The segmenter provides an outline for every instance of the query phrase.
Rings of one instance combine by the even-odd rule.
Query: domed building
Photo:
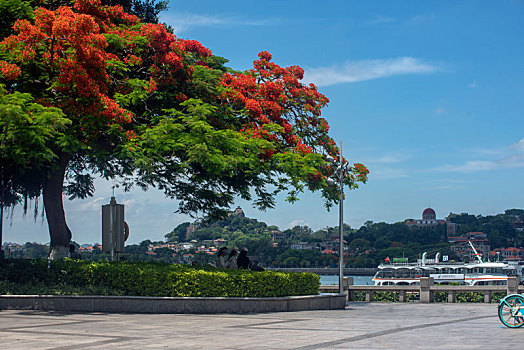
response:
[[[417,220],[407,221],[406,224],[411,228],[415,227],[422,228],[426,227],[429,228],[433,228],[440,224],[445,224],[447,227],[447,231],[448,235],[452,235],[456,234],[458,228],[458,224],[453,223],[449,221],[436,218],[436,212],[431,208],[427,208],[423,211],[421,220]]]
[[[425,220],[436,220],[436,215],[435,211],[431,208],[426,208],[423,212],[422,219]]]

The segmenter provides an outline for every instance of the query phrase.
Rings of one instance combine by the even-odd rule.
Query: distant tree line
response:
[[[250,256],[264,266],[283,267],[316,267],[335,266],[338,261],[338,251],[329,252],[326,248],[338,237],[338,227],[328,227],[315,231],[307,226],[297,226],[280,232],[278,227],[257,220],[236,215],[232,215],[222,220],[197,222],[196,229],[188,234],[189,222],[182,223],[165,235],[165,242],[170,243],[197,242],[195,246],[201,245],[203,241],[221,239],[225,240],[228,247],[248,248]],[[346,265],[353,267],[375,267],[386,258],[406,257],[413,261],[426,251],[430,257],[438,252],[452,259],[457,258],[451,250],[452,244],[448,243],[447,227],[444,223],[432,228],[410,228],[403,222],[389,223],[368,221],[358,229],[353,229],[344,224],[343,231],[347,249]],[[447,219],[460,225],[456,236],[471,232],[483,232],[487,234],[491,249],[513,246],[524,247],[524,232],[515,229],[515,222],[524,221],[524,209],[510,209],[501,214],[490,216],[477,216],[466,213],[457,214],[451,213]],[[181,262],[181,254],[193,254],[196,261],[200,264],[210,263],[216,259],[214,255],[200,253],[194,248],[178,253],[169,248],[156,248],[153,255],[147,248],[158,243],[165,243],[146,240],[138,244],[126,245],[125,258],[131,260]],[[23,258],[47,258],[49,246],[29,242],[24,245],[22,250],[12,252],[10,257]],[[110,255],[102,253],[98,248],[92,251],[81,253],[82,258],[92,260],[108,259]],[[306,243],[309,249],[290,249],[297,243]],[[283,239],[272,240],[275,233]]]

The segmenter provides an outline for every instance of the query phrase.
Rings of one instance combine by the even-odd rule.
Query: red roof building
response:
[[[490,255],[490,247],[488,241],[487,234],[480,232],[469,232],[462,236],[448,236],[448,242],[455,244],[451,248],[456,254],[464,259],[471,261],[476,259],[475,254],[469,243],[470,241],[483,259],[487,259]]]
[[[514,247],[511,247],[507,248],[498,248],[490,252],[490,255],[495,257],[495,258],[507,261],[515,261],[524,260],[524,249],[522,249]],[[499,255],[498,257],[496,256]]]

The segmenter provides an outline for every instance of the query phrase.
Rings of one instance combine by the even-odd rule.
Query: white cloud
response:
[[[516,149],[519,150],[524,151],[524,138],[522,139],[518,142],[517,143],[512,145],[511,147]]]
[[[470,88],[476,88],[477,84],[476,80],[475,82],[474,80],[472,83],[467,86]]]
[[[384,16],[379,16],[381,15],[377,16],[371,20],[368,20],[366,23],[373,25],[380,24],[384,24],[396,22],[396,18]]]
[[[411,158],[412,156],[406,153],[402,153],[398,152],[400,153],[389,153],[381,156],[377,158],[369,158],[365,160],[366,165],[367,164],[383,164],[398,163],[403,162]]]
[[[386,167],[370,167],[369,179],[372,180],[388,180],[408,177],[408,176],[404,170],[396,168]]]
[[[288,229],[290,229],[296,226],[307,226],[311,227],[310,223],[304,220],[292,220],[287,226]]]
[[[409,25],[416,25],[430,23],[435,21],[437,17],[433,14],[424,14],[422,15],[417,15],[412,17],[405,22]]]
[[[446,165],[440,169],[446,171],[459,172],[469,172],[484,171],[491,170],[495,169],[497,165],[495,161],[467,161],[465,164],[456,166]]]
[[[187,13],[168,13],[160,18],[161,20],[172,26],[177,34],[181,32],[184,32],[192,28],[210,26],[230,26],[234,25],[239,26],[260,26],[276,24],[284,21],[279,18],[269,18],[258,20],[253,20],[232,16],[203,15]]]
[[[408,177],[408,172],[399,164],[405,162],[412,158],[415,151],[411,150],[408,151],[402,150],[382,154],[382,155],[375,157],[361,157],[361,160],[370,170],[369,178],[374,181],[377,180],[381,181],[402,178]]]
[[[101,211],[101,207],[103,204],[107,204],[110,202],[104,197],[97,197],[95,198],[89,198],[85,200],[77,200],[69,202],[71,207],[72,207],[72,210],[85,211],[93,212],[97,211]]]
[[[357,82],[388,77],[390,76],[408,74],[425,74],[435,72],[438,68],[435,66],[412,57],[401,57],[389,59],[373,59],[349,62],[341,66],[335,65],[328,67],[322,67],[306,69],[304,80],[306,83],[312,82],[319,86],[327,86],[342,83],[346,83]]]
[[[504,148],[495,148],[491,149],[483,148],[475,148],[467,149],[466,151],[470,156],[474,154],[478,156],[494,156],[503,157],[506,152],[507,154],[507,150],[506,147],[502,147]]]
[[[524,167],[524,138],[518,142],[505,147],[496,149],[491,151],[484,148],[479,155],[484,155],[487,157],[492,156],[497,156],[497,159],[487,159],[469,160],[460,165],[445,165],[435,170],[444,171],[469,173],[473,172],[498,170]]]

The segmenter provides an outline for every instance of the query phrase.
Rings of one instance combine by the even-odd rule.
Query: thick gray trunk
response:
[[[70,156],[66,154],[61,154],[57,160],[56,167],[51,170],[49,174],[43,190],[43,199],[50,236],[50,247],[51,245],[50,259],[54,260],[61,259],[68,256],[71,237],[71,233],[66,223],[65,214],[63,207],[63,187],[65,172]]]

